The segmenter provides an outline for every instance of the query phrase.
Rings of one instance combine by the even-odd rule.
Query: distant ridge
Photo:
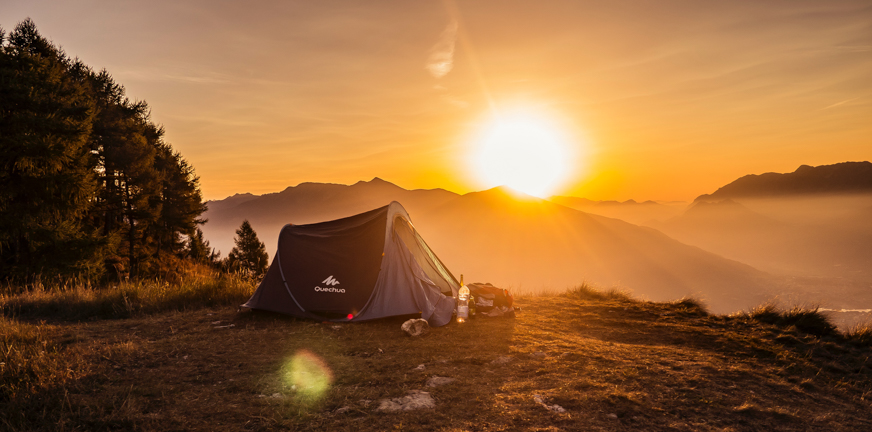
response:
[[[359,181],[351,185],[307,182],[285,188],[282,192],[268,193],[263,195],[237,194],[222,200],[208,201],[208,211],[203,215],[210,221],[201,228],[213,247],[226,255],[233,246],[234,232],[246,218],[256,230],[261,240],[265,242],[271,254],[277,232],[287,223],[304,224],[344,217],[386,205],[395,200],[403,203],[407,210],[415,214],[425,212],[457,196],[457,194],[441,189],[426,189],[408,190],[375,176],[371,181]]]
[[[244,218],[248,220],[273,258],[278,234],[286,223],[302,224],[331,220],[367,211],[387,204],[394,200],[399,201],[411,215],[414,225],[443,262],[458,274],[463,273],[472,280],[491,282],[499,286],[532,291],[546,288],[561,289],[587,282],[609,287],[619,285],[651,299],[673,299],[692,294],[707,300],[712,310],[733,311],[760,303],[773,284],[771,276],[751,267],[681,243],[653,229],[577,210],[503,187],[460,195],[443,190],[409,190],[377,178],[350,185],[303,183],[280,192],[256,197],[238,196],[227,199],[238,203],[211,202],[206,217],[210,220],[202,229],[211,245],[225,253],[231,248],[235,232]],[[628,202],[617,207],[646,208],[650,205]]]
[[[712,194],[707,194],[697,197],[694,201],[715,201],[736,198],[756,198],[811,194],[837,194],[872,193],[872,163],[865,161],[863,162],[846,162],[829,165],[823,165],[815,167],[803,165],[791,173],[770,173],[746,175],[720,188]]]

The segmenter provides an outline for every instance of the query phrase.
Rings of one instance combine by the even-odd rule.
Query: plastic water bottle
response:
[[[468,287],[467,288],[463,282],[463,277],[461,274],[461,286],[458,292],[457,307],[457,323],[464,323],[468,319],[469,315],[469,305],[468,303],[470,295],[470,291]]]

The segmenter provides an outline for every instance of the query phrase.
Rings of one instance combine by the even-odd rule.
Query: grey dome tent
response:
[[[325,321],[361,321],[399,315],[420,313],[433,327],[449,323],[455,306],[453,298],[460,285],[416,231],[408,214],[399,202],[395,201],[386,206],[360,214],[332,221],[303,225],[285,225],[280,232],[277,250],[269,270],[253,295],[242,307]]]

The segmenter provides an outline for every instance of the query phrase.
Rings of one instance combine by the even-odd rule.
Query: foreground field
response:
[[[728,317],[707,315],[695,302],[651,303],[581,290],[559,296],[518,298],[521,310],[516,319],[476,319],[466,324],[436,328],[423,338],[407,338],[400,330],[401,318],[351,324],[326,324],[261,313],[242,313],[232,306],[133,315],[124,319],[37,322],[35,318],[3,319],[4,348],[1,429],[20,430],[460,430],[872,430],[872,355],[867,334],[859,332],[848,338],[829,329],[801,322],[778,326],[761,322],[785,318],[771,311]],[[403,397],[410,390],[428,391],[437,407],[396,413],[378,411],[380,399]],[[433,388],[425,384],[433,376],[455,378],[453,382]],[[566,412],[545,408],[557,404]]]

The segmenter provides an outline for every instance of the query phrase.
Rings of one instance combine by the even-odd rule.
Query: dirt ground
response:
[[[591,300],[556,296],[520,298],[517,318],[481,318],[437,328],[422,338],[406,337],[399,327],[406,317],[344,324],[314,322],[265,313],[242,313],[233,308],[213,308],[124,319],[42,324],[72,371],[69,379],[17,400],[22,417],[7,420],[3,429],[86,430],[481,430],[872,430],[872,352],[869,347],[761,324],[745,318],[710,316],[677,304],[660,304],[618,299]],[[436,407],[403,412],[379,412],[380,399],[403,397],[410,389],[428,391]],[[453,383],[429,388],[426,381],[433,376],[454,378]]]

